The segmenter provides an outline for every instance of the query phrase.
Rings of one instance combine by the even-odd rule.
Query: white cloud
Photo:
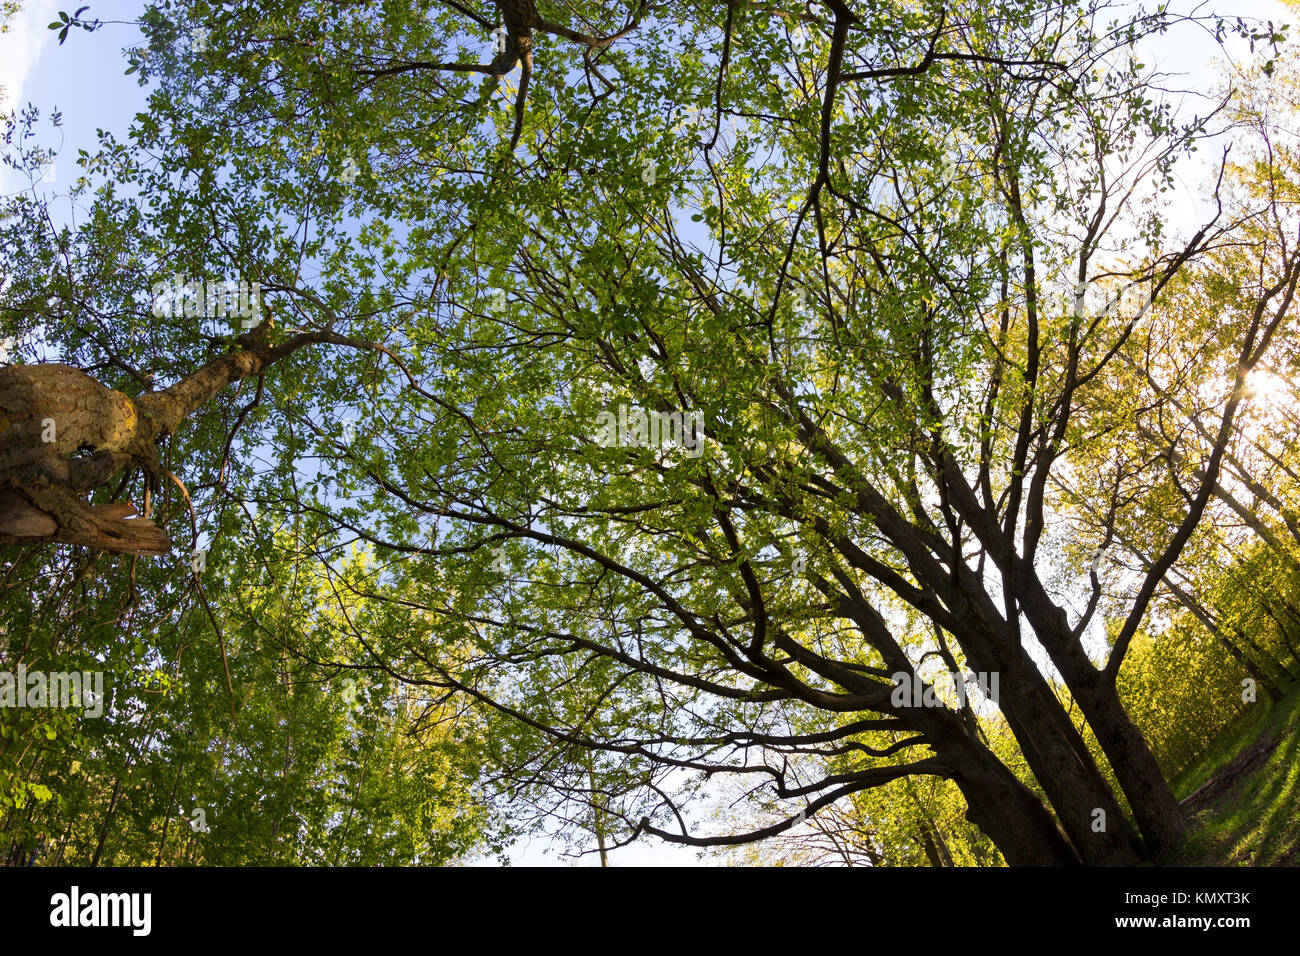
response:
[[[8,32],[0,34],[0,111],[8,112],[22,101],[22,92],[27,80],[43,49],[55,37],[55,33],[47,28],[48,23],[56,19],[58,14],[57,0],[31,0],[15,16]]]

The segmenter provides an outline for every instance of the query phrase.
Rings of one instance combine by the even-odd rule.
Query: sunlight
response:
[[[1272,407],[1289,400],[1292,384],[1289,380],[1270,371],[1256,368],[1247,378],[1245,398],[1259,406]]]
[[[1270,368],[1260,367],[1251,372],[1247,377],[1243,401],[1238,419],[1238,426],[1244,438],[1253,445],[1271,446],[1278,435],[1286,434],[1300,410],[1297,405],[1295,386],[1289,379]]]

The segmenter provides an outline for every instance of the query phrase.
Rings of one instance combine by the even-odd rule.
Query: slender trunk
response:
[[[940,868],[945,865],[941,858],[932,836],[932,828],[923,820],[920,825],[920,835],[923,849],[931,866],[935,868]]]
[[[1282,696],[1282,692],[1275,682],[1271,679],[1240,649],[1220,630],[1216,628],[1212,632],[1233,659],[1246,671],[1248,675],[1264,693],[1269,700],[1278,700]]]
[[[596,796],[597,791],[591,754],[587,752],[587,766],[589,782],[592,798],[593,827],[597,842],[601,867],[608,867],[608,860],[604,825],[599,805]]]
[[[97,841],[90,863],[91,867],[98,866],[104,849],[111,823],[114,817],[123,779],[123,774],[119,774],[115,778],[112,792],[102,825],[99,830]]]
[[[118,800],[122,784],[138,761],[141,753],[147,750],[152,742],[154,734],[149,732],[140,748],[127,756],[126,762],[121,772],[115,777],[113,789],[109,805],[106,812],[104,821],[99,833],[95,850],[90,865],[97,866],[103,852]],[[146,718],[142,731],[147,731],[153,718]]]
[[[176,805],[175,798],[183,772],[183,759],[177,771],[174,783],[165,812],[163,828],[155,862],[155,866],[161,866],[162,858],[167,839],[170,822]]]
[[[1277,623],[1278,638],[1290,656],[1291,662],[1283,668],[1289,679],[1294,679],[1293,669],[1296,664],[1300,663],[1300,653],[1291,637],[1292,629],[1288,627],[1272,613],[1272,602],[1265,599],[1263,603],[1265,608]],[[1289,601],[1281,601],[1280,607],[1293,623],[1300,623],[1300,619],[1296,614]]]
[[[64,828],[60,838],[57,849],[50,863],[51,866],[59,866],[63,860],[72,830],[72,825],[70,824]]]
[[[906,778],[906,788],[911,801],[920,814],[920,833],[924,850],[932,866],[937,868],[954,866],[950,851],[937,825],[927,818],[928,812],[916,792],[916,787],[912,778]]]

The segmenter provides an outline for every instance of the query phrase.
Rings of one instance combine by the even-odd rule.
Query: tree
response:
[[[8,377],[7,406],[26,423],[26,458],[4,473],[9,495],[44,516],[43,540],[108,545],[98,520],[134,485],[180,521],[167,455],[187,462],[186,501],[205,528],[225,528],[241,501],[256,497],[291,530],[287,548],[320,556],[347,539],[367,541],[378,560],[367,598],[391,605],[391,625],[364,643],[370,662],[408,685],[451,691],[501,715],[495,740],[520,789],[587,797],[613,846],[645,834],[694,845],[738,844],[789,830],[797,814],[747,833],[694,834],[681,808],[719,773],[759,782],[807,816],[855,793],[920,776],[950,779],[1009,864],[1128,863],[1172,856],[1186,825],[1158,764],[1116,693],[1117,672],[1159,586],[1201,521],[1232,435],[1242,382],[1267,354],[1300,278],[1297,252],[1282,244],[1255,285],[1242,282],[1224,327],[1209,330],[1237,360],[1200,478],[1122,609],[1108,659],[1095,664],[1087,640],[1101,585],[1073,621],[1050,576],[1069,498],[1051,479],[1074,460],[1124,348],[1151,339],[1148,318],[1177,310],[1181,277],[1256,210],[1215,217],[1184,243],[1168,238],[1145,183],[1169,189],[1175,161],[1212,132],[1210,117],[1178,117],[1132,51],[1181,21],[1163,9],[1106,25],[1103,5],[829,3],[799,11],[734,3],[607,4],[589,17],[527,2],[496,5],[505,35],[483,59],[494,17],[462,3],[333,6],[302,1],[226,8],[200,1],[157,4],[141,21],[151,42],[130,67],[158,87],[127,148],[107,139],[99,160],[121,166],[100,188],[85,227],[52,233],[38,205],[17,203],[7,231],[7,309],[60,344],[65,362],[105,379],[78,387],[138,422],[128,442],[91,434],[75,415],[65,445],[38,448],[36,426],[58,366]],[[258,282],[277,316],[235,341],[195,329],[212,296],[176,295],[150,319],[141,298],[169,270],[191,281],[217,274]],[[936,681],[931,656],[947,670],[999,675],[999,707],[1048,805],[987,746],[979,698],[949,709],[898,698],[900,684]],[[1085,315],[1077,290],[1102,277],[1142,288],[1145,308]],[[1116,792],[1031,652],[1030,634],[1049,655],[1114,772]],[[788,765],[805,753],[847,758],[836,771],[796,782]],[[253,401],[235,409],[227,385],[257,379]],[[1280,34],[1240,22],[1235,29],[1266,45]],[[247,459],[264,447],[275,463],[256,475]],[[203,29],[203,50],[184,43],[187,29]]]
[[[104,671],[102,712],[6,708],[0,712],[0,851],[9,865],[377,865],[446,863],[502,847],[510,834],[490,810],[480,756],[483,725],[444,700],[413,692],[354,662],[355,643],[346,621],[360,618],[371,632],[383,626],[363,600],[340,600],[325,582],[278,567],[278,580],[251,578],[231,548],[215,549],[206,583],[193,573],[169,582],[153,569],[140,569],[141,599],[122,609],[110,574],[100,583],[93,567],[72,565],[21,614],[23,602],[7,590],[0,632],[25,637],[0,651],[3,669]],[[95,646],[114,647],[110,669],[95,659]],[[8,584],[21,580],[10,568]]]

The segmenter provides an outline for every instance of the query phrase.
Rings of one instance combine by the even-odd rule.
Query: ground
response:
[[[1185,850],[1185,864],[1229,866],[1239,865],[1266,866],[1300,865],[1300,688],[1296,688],[1278,703],[1224,735],[1202,760],[1182,773],[1172,784],[1192,818],[1192,836]]]

